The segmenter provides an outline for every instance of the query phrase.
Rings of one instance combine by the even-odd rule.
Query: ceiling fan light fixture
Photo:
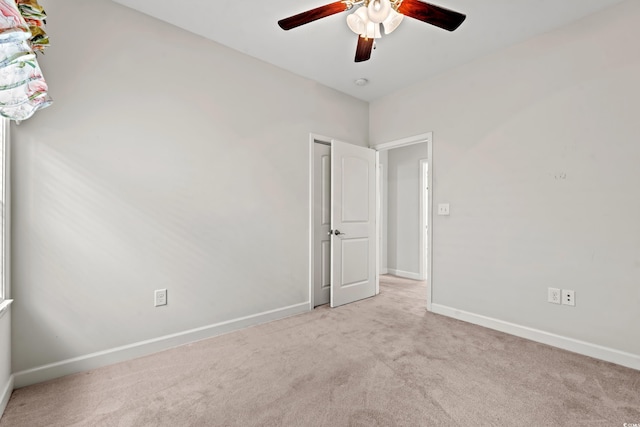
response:
[[[401,14],[392,9],[387,18],[382,22],[385,32],[387,35],[391,33],[399,26],[403,19],[404,15]]]
[[[365,38],[381,38],[380,24],[374,22],[369,19],[368,12],[366,7],[361,7],[347,17],[347,23],[350,29],[355,33]]]
[[[375,39],[381,38],[381,23],[384,28],[385,34],[390,34],[401,24],[404,15],[448,31],[453,31],[459,27],[465,19],[466,15],[429,3],[423,0],[338,0],[277,21],[282,30],[289,30],[311,22],[350,10],[357,6],[356,10],[346,18],[348,26],[358,37],[354,61],[357,63],[369,60],[372,52],[375,47]]]
[[[360,7],[353,13],[347,16],[347,23],[350,29],[355,33],[359,35],[366,33],[366,29],[369,22],[368,16],[365,8]]]
[[[382,23],[389,15],[392,9],[391,5],[390,0],[371,0],[367,7],[368,16],[369,20],[375,23]]]
[[[366,32],[363,34],[361,34],[362,37],[367,38],[372,38],[374,39],[381,38],[380,24],[369,21],[367,25]]]

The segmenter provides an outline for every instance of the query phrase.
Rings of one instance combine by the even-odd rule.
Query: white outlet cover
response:
[[[571,306],[575,306],[575,292],[572,290],[562,290],[562,304],[565,305]]]
[[[438,204],[438,215],[443,216],[448,216],[450,212],[450,205],[447,203],[440,203],[442,204]]]
[[[167,305],[167,290],[165,289],[158,289],[160,290],[155,290],[154,295],[154,306],[156,307],[160,306]]]
[[[557,304],[561,304],[561,290],[558,288],[550,288],[552,287],[548,288],[548,302],[551,303]]]

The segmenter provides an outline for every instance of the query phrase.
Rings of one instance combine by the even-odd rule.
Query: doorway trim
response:
[[[426,247],[428,252],[428,240],[430,233],[428,225],[429,209],[428,201],[429,189],[429,183],[428,181],[429,175],[428,163],[429,165],[428,158],[419,160],[420,173],[419,174],[420,192],[419,196],[420,200],[420,218],[419,222],[420,230],[420,247],[419,254],[420,258],[419,271],[420,280],[427,280],[427,271],[428,271]],[[427,198],[425,198],[425,189],[427,192]]]
[[[428,212],[428,223],[426,265],[427,272],[426,276],[427,284],[426,307],[428,311],[432,311],[432,304],[433,252],[433,196],[434,192],[433,183],[433,132],[426,133],[412,136],[375,145],[370,147],[378,152],[426,142],[428,155],[426,160],[428,165],[427,184],[429,189],[428,194],[427,206]],[[378,257],[376,261],[376,271],[378,271],[380,263],[379,254],[380,254],[379,241],[377,238],[377,249]],[[425,251],[422,246],[421,252]],[[380,195],[378,192],[377,196],[379,199]],[[421,259],[421,266],[423,265]]]

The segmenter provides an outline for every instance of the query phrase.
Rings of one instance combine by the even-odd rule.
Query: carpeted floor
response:
[[[425,312],[425,283],[384,276],[379,296],[335,309],[321,307],[312,312],[210,339],[131,361],[15,390],[0,423],[0,427],[19,426],[292,426],[614,426],[640,422],[640,372]]]

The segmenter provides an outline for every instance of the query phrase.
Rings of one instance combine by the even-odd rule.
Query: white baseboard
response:
[[[82,372],[144,356],[186,344],[242,329],[248,327],[280,319],[309,311],[309,301],[302,303],[236,319],[181,332],[153,339],[90,354],[14,373],[15,389],[75,373]]]
[[[14,388],[14,377],[15,376],[11,375],[8,380],[0,396],[0,418],[1,418],[8,403]]]
[[[388,274],[404,278],[416,280],[422,280],[420,279],[420,275],[419,273],[411,272],[388,268]]]
[[[385,267],[381,267],[383,268],[380,268],[380,272],[379,273],[380,275],[389,274],[388,271],[389,270]]]
[[[434,303],[432,306],[432,312],[513,335],[573,352],[638,370],[640,370],[640,355],[633,354],[594,344],[519,325],[493,318],[464,311]]]

